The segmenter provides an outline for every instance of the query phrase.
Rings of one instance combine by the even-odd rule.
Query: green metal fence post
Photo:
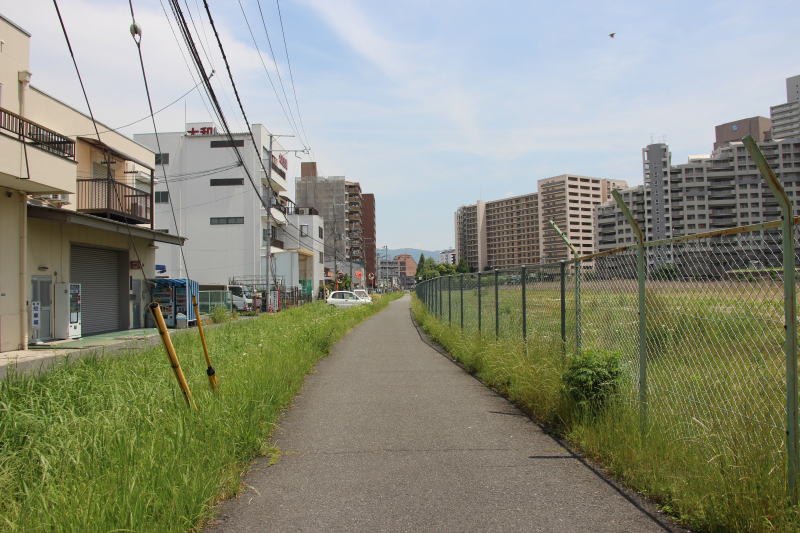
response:
[[[499,338],[499,273],[497,269],[494,270],[494,293],[495,315],[495,335],[497,341]]]
[[[560,264],[560,307],[561,337],[563,350],[566,351],[566,262],[562,261]]]
[[[460,327],[463,332],[464,326],[464,291],[463,293],[464,285],[464,273],[462,273],[460,277]]]
[[[478,305],[477,314],[478,332],[481,336],[482,318],[482,303],[481,299],[482,287],[482,279],[481,272],[477,272],[477,301]]]
[[[549,223],[554,230],[565,243],[571,251],[573,255],[573,260],[575,275],[575,354],[581,354],[581,317],[580,280],[581,276],[580,271],[580,264],[578,260],[579,254],[577,250],[573,245],[570,240],[551,219]]]
[[[647,363],[646,303],[646,281],[647,271],[644,235],[637,221],[632,214],[617,190],[612,190],[612,195],[618,206],[632,227],[638,243],[637,248],[638,309],[639,323],[639,394],[640,416],[640,431],[643,437],[647,429],[648,400]]]
[[[451,302],[452,286],[451,288],[452,282],[452,274],[447,278],[448,280],[447,284],[448,298],[448,325],[452,327],[452,313]]]
[[[521,297],[522,315],[522,332],[523,340],[527,340],[527,308],[526,287],[527,275],[526,266],[521,266]]]
[[[797,505],[800,499],[798,472],[800,468],[800,449],[798,421],[800,417],[798,410],[798,378],[797,335],[795,253],[794,221],[792,206],[784,189],[751,136],[747,136],[742,140],[752,159],[770,188],[782,210],[783,270],[785,337],[784,349],[786,358],[786,408],[787,440],[787,484],[791,505]]]
[[[437,305],[438,313],[440,320],[443,319],[443,278],[438,276],[437,281]]]

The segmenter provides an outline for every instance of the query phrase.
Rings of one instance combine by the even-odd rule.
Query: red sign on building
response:
[[[217,133],[214,127],[207,126],[205,127],[199,127],[201,128],[192,127],[191,129],[187,130],[187,134],[192,136],[199,135],[213,135]]]

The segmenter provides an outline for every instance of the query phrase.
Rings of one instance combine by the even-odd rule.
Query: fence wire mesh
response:
[[[416,288],[420,299],[444,322],[468,335],[478,335],[486,340],[522,340],[559,349],[568,358],[577,351],[600,350],[619,353],[628,379],[621,395],[647,413],[647,431],[665,431],[683,446],[701,446],[709,460],[736,466],[740,455],[757,453],[763,460],[764,475],[779,477],[787,461],[787,383],[784,317],[783,254],[800,246],[784,247],[781,230],[777,222],[650,243],[644,246],[644,307],[640,313],[639,269],[636,246],[552,264],[497,271],[456,275],[420,283]],[[644,354],[640,346],[642,322],[644,329]],[[646,390],[645,407],[639,393]],[[795,266],[800,262],[793,250]]]

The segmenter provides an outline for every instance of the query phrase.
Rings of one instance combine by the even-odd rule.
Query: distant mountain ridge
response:
[[[438,262],[440,250],[435,251],[412,248],[402,248],[400,249],[388,249],[388,256],[390,260],[397,255],[404,254],[408,254],[412,256],[417,262],[421,253],[426,257],[432,257]],[[379,258],[383,259],[385,251],[382,249],[378,249],[377,251]]]

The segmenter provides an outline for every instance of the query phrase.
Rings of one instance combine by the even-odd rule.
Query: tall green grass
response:
[[[210,393],[197,332],[174,333],[173,340],[200,411],[187,410],[161,346],[142,348],[118,357],[83,359],[36,377],[9,376],[0,386],[0,531],[186,531],[208,519],[214,502],[237,492],[242,471],[254,456],[271,451],[266,440],[279,416],[303,382],[304,376],[352,326],[386,306],[397,295],[385,296],[372,305],[340,310],[319,302],[273,315],[227,323],[206,331],[220,386],[218,393]]]
[[[495,341],[493,316],[485,324],[483,337],[467,328],[462,333],[457,316],[449,327],[446,304],[442,320],[432,315],[416,297],[412,305],[414,316],[427,333],[475,375],[607,467],[617,477],[653,499],[685,525],[697,531],[795,531],[800,529],[800,510],[790,507],[786,500],[785,475],[785,451],[779,428],[766,430],[758,410],[781,408],[772,404],[771,393],[762,402],[748,402],[746,397],[724,397],[742,385],[728,382],[737,375],[721,361],[708,370],[687,351],[664,352],[649,363],[655,385],[679,379],[703,392],[692,398],[676,399],[662,388],[651,389],[650,414],[645,434],[641,439],[634,368],[630,368],[617,397],[603,412],[588,416],[575,406],[564,392],[562,377],[568,357],[557,333],[558,323],[548,310],[540,320],[531,320],[527,343],[520,342],[521,334],[502,335]],[[612,316],[603,321],[596,318],[607,303],[600,301],[597,309],[586,313],[588,335],[584,345],[601,345],[592,339],[602,328],[613,337],[617,322]],[[747,382],[762,379],[771,385],[775,380],[768,368],[759,376],[753,376],[757,361],[739,369]],[[723,404],[707,406],[687,415],[686,401],[713,398],[716,389]],[[715,332],[692,331],[696,342]],[[618,337],[605,340],[608,344],[625,343],[625,339]],[[513,295],[501,293],[501,304]],[[754,398],[765,390],[749,391]]]

